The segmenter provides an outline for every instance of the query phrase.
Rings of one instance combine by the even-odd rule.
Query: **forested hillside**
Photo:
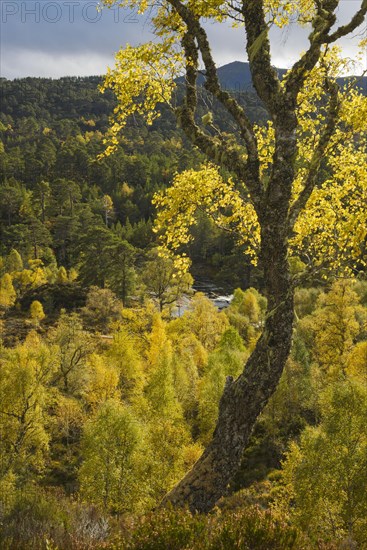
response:
[[[0,547],[11,549],[61,549],[104,548],[177,550],[365,548],[367,543],[367,434],[367,286],[365,270],[366,246],[346,263],[357,277],[336,276],[327,278],[321,270],[296,289],[292,349],[277,389],[258,419],[240,469],[215,511],[208,516],[170,509],[156,511],[162,499],[191,468],[211,440],[224,388],[240,375],[266,324],[267,299],[263,295],[263,273],[236,232],[222,227],[204,204],[196,213],[196,226],[189,228],[194,238],[179,249],[193,261],[190,273],[182,271],[171,257],[157,253],[158,235],[153,226],[156,212],[152,196],[170,186],[177,173],[202,167],[204,155],[187,140],[168,107],[159,106],[161,116],[149,127],[138,115],[128,122],[114,155],[99,158],[115,101],[110,91],[100,94],[101,77],[1,81],[0,158]],[[264,127],[269,116],[251,88],[247,72],[237,88],[239,64],[229,64],[219,72],[223,87],[227,83],[258,127]],[[199,87],[198,120],[213,110],[216,124],[226,137],[234,129],[223,108]],[[229,307],[220,312],[204,294],[193,291],[194,279],[210,281],[234,295]],[[297,277],[305,270],[306,254],[291,257],[292,276]],[[231,210],[223,201],[221,210]]]
[[[111,93],[101,94],[98,89],[101,77],[52,80],[30,78],[12,81],[2,80],[1,145],[0,171],[1,185],[1,199],[0,224],[2,255],[15,248],[25,257],[43,261],[45,265],[56,262],[67,269],[76,268],[80,262],[79,251],[82,239],[101,243],[101,231],[108,240],[118,239],[128,241],[138,252],[150,246],[154,239],[151,228],[154,211],[151,201],[154,193],[168,185],[177,171],[199,166],[204,157],[188,143],[168,109],[162,107],[162,116],[149,128],[137,117],[125,131],[123,142],[114,156],[97,162],[97,157],[104,149],[103,136],[115,104]],[[242,253],[235,250],[233,238],[214,228],[208,219],[203,219],[190,253],[194,262],[194,272],[211,271],[210,276],[219,284],[231,287],[248,283],[248,275],[242,275]],[[265,113],[252,93],[244,93],[242,99],[248,106],[255,120],[264,120]],[[102,278],[93,264],[94,279],[86,276],[84,283],[93,284]],[[88,271],[88,257],[83,260]],[[223,116],[221,123],[224,127],[227,123]]]

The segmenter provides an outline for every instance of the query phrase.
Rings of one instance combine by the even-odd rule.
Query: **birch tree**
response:
[[[362,245],[366,235],[366,127],[367,101],[353,89],[339,89],[335,78],[347,68],[335,45],[338,40],[352,34],[364,24],[367,10],[367,0],[359,1],[346,24],[340,24],[337,19],[339,0],[165,0],[158,2],[143,0],[119,0],[118,5],[136,9],[150,16],[157,40],[134,47],[129,45],[116,54],[116,68],[108,70],[104,87],[114,90],[118,101],[109,135],[106,139],[106,154],[112,153],[129,116],[142,114],[150,125],[159,115],[158,104],[164,102],[170,104],[179,124],[190,141],[205,154],[211,163],[200,171],[177,176],[169,198],[157,200],[165,207],[159,225],[169,220],[169,230],[166,234],[166,247],[176,250],[189,239],[189,231],[198,203],[218,219],[229,206],[233,212],[226,221],[247,238],[248,251],[262,268],[267,307],[263,331],[241,374],[234,380],[229,376],[220,402],[217,424],[211,441],[191,470],[165,498],[165,502],[203,512],[210,510],[225,492],[232,477],[237,470],[257,418],[276,388],[290,351],[294,316],[294,281],[288,260],[297,250],[310,258],[309,269],[323,273],[327,266],[337,269],[353,258],[356,264],[362,260]],[[269,125],[259,128],[250,121],[249,114],[235,95],[221,86],[205,24],[207,20],[241,27],[254,87],[268,113]],[[272,63],[270,30],[272,26],[286,27],[292,23],[309,27],[308,45],[282,81]],[[206,92],[226,110],[233,130],[225,133],[216,128],[215,114],[208,112],[202,119],[196,115],[199,101],[197,79],[204,70]],[[184,75],[184,95],[176,94],[176,77]],[[116,0],[103,0],[105,5],[112,6]],[[232,176],[223,180],[223,172]]]

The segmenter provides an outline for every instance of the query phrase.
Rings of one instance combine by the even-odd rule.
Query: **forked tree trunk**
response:
[[[234,382],[228,378],[226,386],[220,402],[217,425],[211,442],[192,469],[164,498],[163,505],[169,502],[175,506],[188,506],[191,511],[208,512],[225,493],[232,478],[237,471],[257,418],[276,389],[290,351],[293,321],[293,290],[287,257],[287,240],[285,234],[285,224],[281,224],[277,214],[273,211],[273,220],[269,219],[262,233],[262,245],[261,258],[264,270],[265,288],[268,300],[268,310],[263,333],[245,366],[242,374]]]
[[[241,375],[234,381],[228,380],[220,402],[218,420],[212,441],[188,474],[163,500],[163,504],[169,502],[176,506],[187,506],[193,511],[208,512],[225,492],[231,480],[238,469],[245,449],[257,418],[276,389],[290,351],[293,321],[293,289],[287,257],[288,237],[299,212],[305,207],[316,182],[321,161],[335,129],[339,108],[336,88],[327,84],[327,91],[331,94],[328,117],[313,156],[303,189],[293,204],[292,191],[295,174],[295,160],[297,156],[297,99],[309,73],[323,56],[321,46],[334,43],[338,39],[351,33],[364,21],[367,11],[367,0],[363,1],[350,23],[330,32],[336,21],[337,0],[318,2],[309,37],[309,48],[294,65],[281,86],[275,70],[271,67],[271,53],[264,0],[249,0],[240,3],[246,31],[246,44],[253,84],[260,99],[264,102],[274,126],[275,148],[268,182],[261,178],[259,167],[259,149],[253,126],[240,105],[221,88],[207,35],[196,13],[185,2],[169,1],[187,27],[182,43],[186,59],[186,97],[182,108],[177,111],[180,124],[191,141],[214,162],[218,162],[245,183],[256,211],[261,229],[261,255],[268,309],[264,330]],[[196,122],[195,115],[198,104],[196,89],[200,54],[205,66],[206,88],[216,97],[238,124],[247,150],[247,159],[243,165],[243,158],[223,135],[213,137]]]

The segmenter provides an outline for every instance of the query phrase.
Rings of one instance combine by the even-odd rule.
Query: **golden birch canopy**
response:
[[[176,175],[172,187],[154,198],[158,213],[156,229],[165,248],[177,254],[190,239],[190,227],[195,223],[197,210],[204,211],[222,227],[234,231],[255,264],[262,238],[258,216],[271,184],[277,152],[277,95],[292,104],[297,118],[296,154],[292,160],[294,173],[289,210],[289,255],[301,257],[308,271],[325,274],[325,268],[331,268],[334,273],[356,272],[364,267],[367,230],[367,100],[352,81],[343,87],[337,85],[336,78],[356,71],[365,54],[366,40],[361,40],[359,60],[344,59],[337,42],[364,22],[367,6],[365,0],[348,23],[339,26],[336,17],[339,0],[265,0],[257,3],[236,1],[173,0],[161,2],[103,0],[105,6],[120,5],[149,15],[156,35],[156,40],[133,47],[128,45],[116,54],[116,67],[108,70],[103,89],[111,88],[115,92],[118,102],[106,142],[106,155],[113,152],[129,117],[139,113],[150,125],[159,115],[158,104],[167,103],[174,112],[180,125],[195,145],[209,156],[210,162],[196,172],[192,170]],[[243,29],[255,88],[270,114],[267,126],[258,126],[251,123],[245,110],[234,94],[223,90],[216,75],[216,68],[205,27],[207,21],[218,24],[228,22]],[[269,31],[273,25],[282,28],[298,24],[310,28],[308,48],[280,82],[272,70]],[[205,72],[207,91],[226,108],[237,126],[237,131],[223,133],[217,129],[213,113],[209,112],[199,120],[196,114],[198,99],[194,89],[201,66]],[[177,76],[185,76],[186,94],[181,105],[177,104]],[[250,18],[254,9],[261,10],[262,27],[252,29]],[[265,58],[267,63],[261,74],[260,64]],[[181,255],[181,266],[189,262]]]

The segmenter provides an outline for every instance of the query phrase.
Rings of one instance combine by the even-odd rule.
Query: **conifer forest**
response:
[[[339,0],[102,0],[102,9],[130,8],[149,16],[153,40],[121,47],[104,76],[1,78],[0,141],[0,548],[6,550],[367,550],[367,79],[356,66],[366,58],[366,0],[350,2],[348,20],[339,22]],[[308,31],[304,50],[288,69],[276,68],[272,53],[273,29],[286,33],[293,24]],[[216,63],[208,25],[224,25],[242,35],[247,62]],[[357,56],[351,60],[340,45],[347,38],[356,42]]]

